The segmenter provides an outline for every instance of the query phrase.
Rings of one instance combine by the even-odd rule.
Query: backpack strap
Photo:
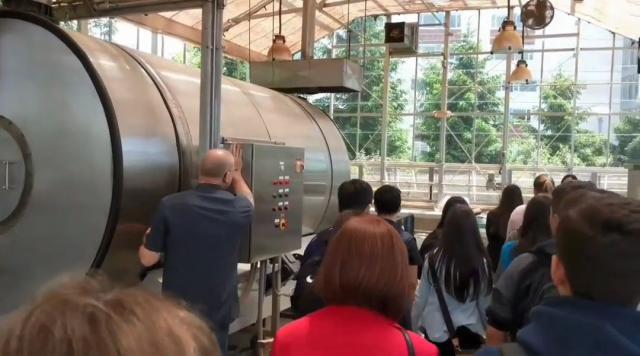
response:
[[[435,255],[431,254],[427,256],[428,262],[428,266],[433,286],[436,292],[440,309],[448,331],[450,339],[455,339],[455,328],[449,311],[446,302],[442,288],[439,282],[438,276],[434,266],[431,262],[431,257]]]
[[[409,334],[404,328],[400,327],[399,328],[404,338],[405,342],[407,346],[409,356],[416,356],[415,348],[413,343]]]
[[[504,344],[499,348],[501,356],[527,356],[527,353],[524,348],[517,343],[508,343]]]

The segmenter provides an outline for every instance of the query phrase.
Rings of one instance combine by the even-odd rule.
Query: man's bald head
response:
[[[230,151],[222,149],[214,149],[207,152],[201,162],[199,174],[200,178],[209,179],[214,179],[218,180],[222,179],[227,172],[233,171],[234,167],[234,158]]]

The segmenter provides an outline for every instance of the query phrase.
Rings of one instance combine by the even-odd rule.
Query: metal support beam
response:
[[[157,14],[151,14],[147,15],[132,15],[121,17],[125,20],[152,30],[157,30],[162,29],[163,33],[185,40],[196,45],[201,45],[202,37],[200,30],[168,18]],[[224,53],[229,56],[245,60],[266,61],[267,57],[263,54],[249,49],[229,41],[223,41],[224,49]]]
[[[87,35],[89,34],[89,20],[78,20],[78,32]]]
[[[301,43],[301,55],[302,59],[313,59],[314,55],[315,34],[316,16],[316,4],[315,0],[303,0],[302,32]]]
[[[575,137],[576,125],[575,125],[578,108],[577,104],[578,96],[579,95],[575,95],[573,99],[573,118],[570,122],[570,135],[571,145],[570,147],[571,151],[569,167],[569,172],[573,173],[575,162]],[[574,85],[577,85],[579,77],[579,60],[581,48],[581,35],[580,37],[581,30],[581,26],[582,20],[578,20],[577,29],[578,34],[576,38],[575,60],[574,75]]]
[[[84,2],[78,3],[59,5],[53,7],[53,16],[59,20],[65,20],[82,19],[100,17],[115,17],[124,15],[150,13],[155,13],[169,11],[176,11],[202,7],[203,0],[169,0],[165,1],[149,0],[141,0],[124,3],[113,3],[103,6],[87,6]]]
[[[388,45],[385,50],[384,70],[383,93],[382,102],[383,106],[382,111],[383,111],[381,127],[381,154],[380,177],[380,185],[385,184],[386,178],[386,170],[387,164],[386,160],[388,151],[387,144],[388,146],[388,134],[389,112],[389,107],[388,103],[389,99],[390,64],[390,51]]]
[[[210,148],[217,148],[220,144],[221,94],[222,64],[223,59],[222,54],[223,50],[222,45],[223,24],[222,17],[225,4],[224,0],[209,0],[204,3],[202,10],[202,60],[201,81],[199,151],[202,157]]]
[[[158,32],[156,31],[152,31],[151,34],[151,53],[154,55],[159,56],[158,43]]]
[[[509,178],[508,173],[508,166],[507,164],[508,160],[509,138],[510,108],[511,87],[510,78],[512,67],[513,54],[508,52],[506,62],[505,85],[504,113],[503,122],[502,142],[501,161],[501,187],[504,188],[508,183]]]
[[[451,34],[450,25],[451,27],[451,14],[448,10],[445,14],[444,37],[442,67],[441,100],[441,111],[446,112],[448,109],[448,80],[449,58],[449,45]],[[444,187],[446,156],[446,142],[447,122],[447,118],[442,118],[440,124],[440,165],[438,175],[438,199],[444,198]]]
[[[263,0],[256,4],[246,11],[233,18],[226,21],[223,27],[225,32],[227,31],[236,25],[248,20],[252,18],[252,16],[256,14],[272,3],[275,0]]]

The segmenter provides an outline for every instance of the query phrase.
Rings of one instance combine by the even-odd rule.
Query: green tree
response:
[[[498,95],[502,81],[500,75],[490,75],[486,73],[488,58],[478,60],[475,54],[480,50],[471,33],[467,33],[451,47],[451,53],[469,53],[453,57],[451,62],[448,83],[448,110],[456,114],[446,122],[450,131],[446,136],[446,161],[460,163],[471,162],[470,156],[474,157],[475,163],[500,163],[502,115],[502,101]],[[420,105],[420,110],[426,114],[419,128],[419,138],[426,144],[427,148],[418,159],[422,161],[439,161],[440,121],[431,116],[432,112],[441,110],[442,80],[442,70],[439,64],[431,64],[423,73],[418,86]],[[489,113],[481,117],[471,114],[475,112]]]
[[[573,166],[607,166],[607,139],[580,126],[588,119],[586,113],[582,111],[574,111],[574,101],[578,100],[582,94],[584,87],[576,84],[572,78],[563,73],[558,73],[553,76],[552,82],[542,90],[542,111],[551,114],[543,118],[542,133],[542,141],[545,147],[549,152],[550,159],[547,163],[563,165],[567,166],[571,164],[571,141],[574,145]]]
[[[382,101],[384,88],[384,49],[377,47],[368,47],[365,54],[362,43],[384,43],[384,18],[367,17],[352,21],[350,26],[352,46],[350,56],[366,58],[360,62],[363,67],[364,77],[364,90],[360,95],[360,103],[356,93],[334,95],[334,113],[342,114],[334,119],[337,125],[345,137],[348,146],[352,152],[352,158],[359,159],[368,159],[381,156]],[[401,88],[401,79],[390,79],[389,86],[388,111],[389,115],[387,142],[387,157],[391,159],[405,160],[410,158],[410,144],[406,133],[401,127],[401,114],[405,111],[408,101],[406,97],[407,93]],[[334,51],[333,56],[337,58],[347,57],[348,35],[346,31],[336,33],[336,44],[346,45]],[[327,43],[321,42],[314,51],[318,58],[330,58],[332,53],[330,47]],[[311,102],[326,112],[331,108],[330,96],[325,95],[315,99]],[[391,78],[399,71],[399,62],[392,61],[390,67]],[[357,119],[358,106],[362,115]]]
[[[614,128],[617,144],[613,145],[614,161],[616,165],[623,165],[629,162],[640,162],[640,113],[636,113],[624,116],[619,124]]]
[[[223,64],[223,75],[234,78],[246,81],[248,80],[249,67],[247,62],[242,60],[231,58],[225,56]],[[199,47],[192,46],[188,48],[184,58],[180,53],[171,59],[179,63],[184,64],[197,68],[201,68],[201,48]]]
[[[113,37],[117,32],[116,22],[111,18],[97,18],[89,21],[89,32],[95,36],[103,40],[111,41]]]

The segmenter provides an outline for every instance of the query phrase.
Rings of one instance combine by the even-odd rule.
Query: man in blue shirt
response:
[[[191,190],[173,194],[162,199],[151,226],[139,250],[139,256],[143,265],[150,266],[158,262],[161,254],[164,254],[163,292],[185,301],[209,321],[224,355],[227,351],[229,325],[238,315],[237,270],[241,241],[249,236],[253,212],[253,195],[241,174],[242,165],[241,150],[235,145],[231,152],[224,150],[210,150],[201,162],[197,187]]]

